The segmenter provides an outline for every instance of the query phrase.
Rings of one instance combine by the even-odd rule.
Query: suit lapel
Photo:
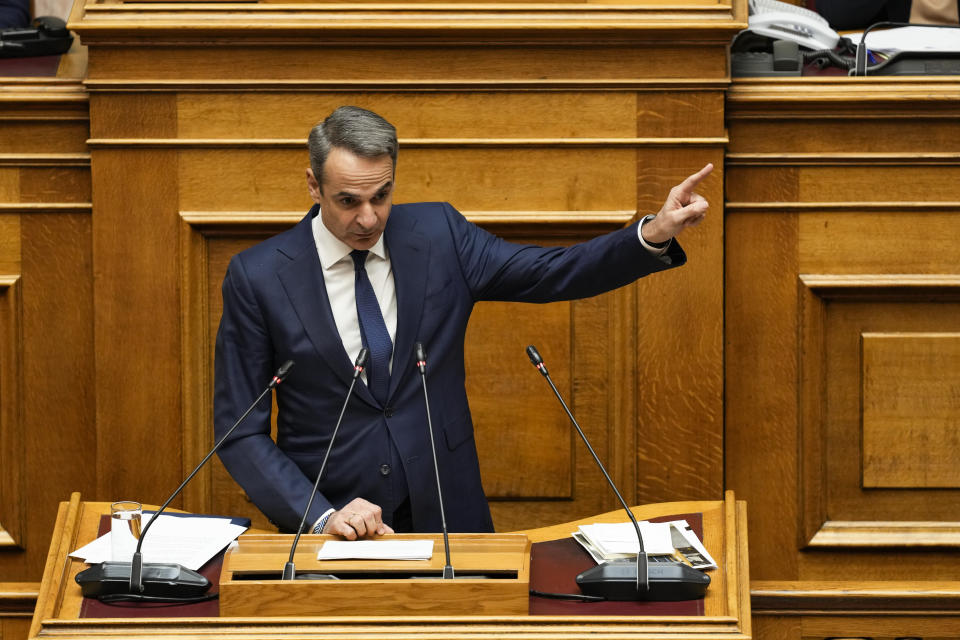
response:
[[[385,232],[385,239],[389,252],[396,290],[397,302],[397,328],[388,398],[392,398],[405,376],[413,373],[413,346],[419,327],[425,295],[428,270],[429,244],[426,237],[415,231],[409,221],[394,213],[389,220]]]
[[[278,271],[278,277],[295,312],[316,350],[334,373],[346,386],[352,381],[353,365],[342,344],[332,313],[324,281],[322,269],[313,236],[311,222],[316,206],[295,228],[290,240],[277,250],[291,260]],[[354,390],[355,394],[374,406],[378,405],[365,385],[359,383]]]

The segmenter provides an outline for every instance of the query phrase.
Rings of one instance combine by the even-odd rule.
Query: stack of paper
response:
[[[638,522],[643,540],[644,549],[650,561],[674,561],[683,562],[699,569],[716,568],[716,564],[685,520],[679,520],[665,523]],[[582,545],[598,564],[608,561],[636,556],[639,550],[639,544],[634,526],[630,521],[621,523],[582,525],[572,534],[575,540]]]
[[[144,563],[175,563],[196,571],[245,531],[247,527],[236,524],[230,518],[198,516],[163,515],[149,528],[141,549]],[[112,545],[109,532],[70,554],[70,555],[92,564],[111,560]],[[143,513],[143,530],[154,514]]]

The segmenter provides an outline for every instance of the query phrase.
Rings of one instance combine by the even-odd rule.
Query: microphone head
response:
[[[291,370],[295,364],[293,360],[288,360],[276,371],[275,378],[278,383],[283,381],[288,375]]]
[[[533,365],[539,367],[543,362],[543,360],[535,346],[529,345],[526,349],[527,354],[529,358]]]
[[[418,362],[425,362],[426,358],[425,351],[421,342],[416,342],[414,346],[415,350],[415,357]]]
[[[355,367],[362,368],[364,367],[368,359],[369,355],[369,349],[365,347],[362,347],[355,361]]]

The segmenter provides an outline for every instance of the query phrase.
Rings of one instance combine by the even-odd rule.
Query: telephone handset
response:
[[[29,27],[14,27],[0,30],[0,58],[6,58],[27,57],[62,54],[69,50],[73,42],[73,37],[61,18],[50,16],[36,17]]]
[[[815,12],[788,3],[775,0],[749,0],[748,31],[775,39],[789,40],[809,49],[816,50],[833,50],[840,42],[840,35],[832,29],[824,18]]]

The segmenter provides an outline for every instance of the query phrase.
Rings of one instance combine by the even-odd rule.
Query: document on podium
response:
[[[960,29],[951,27],[928,26],[913,26],[871,31],[866,35],[866,45],[869,50],[891,53],[900,52],[920,52],[953,53],[960,52]],[[862,37],[862,32],[848,35],[855,43],[859,43]]]
[[[162,514],[150,528],[142,545],[143,561],[147,563],[175,563],[196,571],[245,531],[248,527],[238,524],[230,518],[218,517],[170,515]],[[112,544],[109,532],[73,552],[69,555],[92,564],[111,560]],[[153,518],[153,514],[144,513],[144,518]]]
[[[317,560],[428,560],[432,557],[434,540],[373,540],[345,541],[327,540],[317,554]]]

